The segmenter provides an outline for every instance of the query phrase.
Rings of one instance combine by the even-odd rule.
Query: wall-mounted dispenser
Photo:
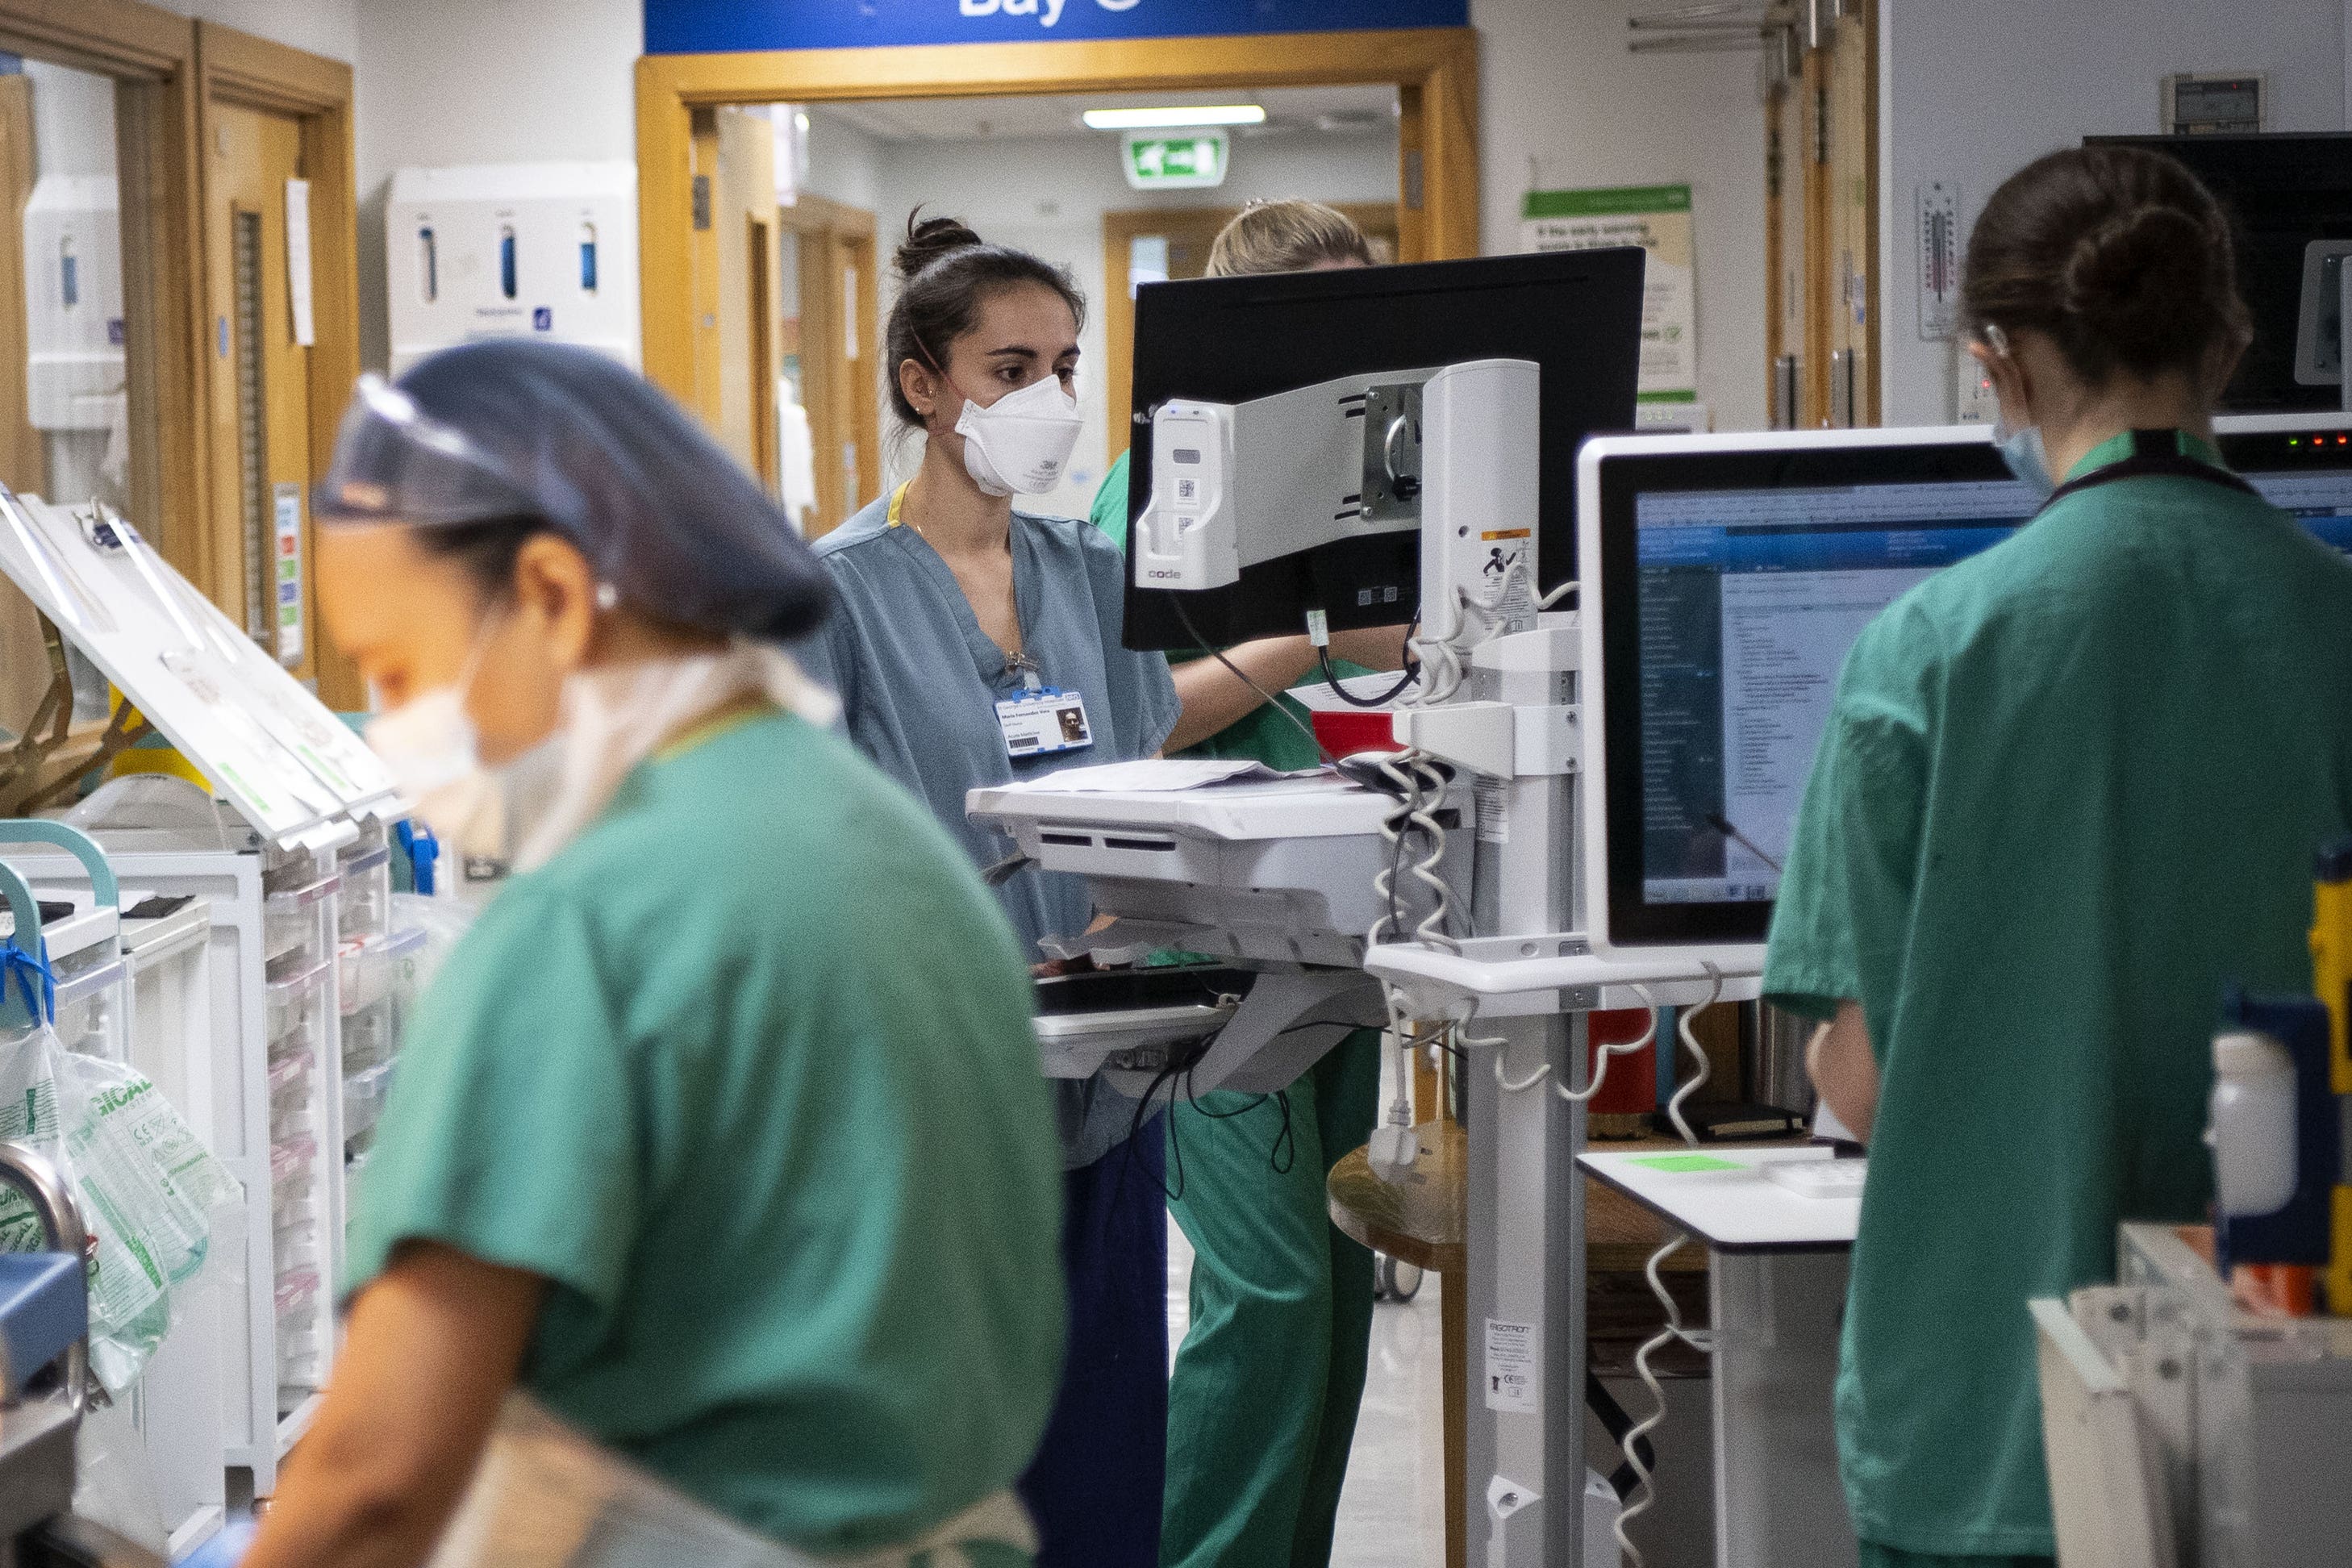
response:
[[[482,337],[532,336],[591,346],[635,368],[640,363],[635,168],[630,162],[531,163],[401,169],[394,175],[385,218],[392,372],[395,376],[434,350]]]

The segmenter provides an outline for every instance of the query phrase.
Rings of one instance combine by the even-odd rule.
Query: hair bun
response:
[[[912,279],[928,267],[952,253],[983,245],[979,236],[961,220],[943,216],[919,220],[920,207],[909,215],[906,239],[895,249],[894,268],[900,279]]]
[[[2116,345],[2128,362],[2135,349],[2154,346],[2162,339],[2207,316],[2217,281],[2212,262],[2217,239],[2195,216],[2177,205],[2149,204],[2120,213],[2080,237],[2068,256],[2060,279],[2062,308]]]

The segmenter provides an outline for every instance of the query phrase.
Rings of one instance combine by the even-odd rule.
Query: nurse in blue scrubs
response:
[[[1179,703],[1165,658],[1121,647],[1123,553],[1087,520],[1045,518],[1015,508],[1016,496],[1048,492],[1061,480],[1080,426],[1073,386],[1085,301],[1066,272],[1022,251],[986,244],[958,221],[933,219],[911,226],[896,260],[902,285],[885,331],[887,392],[899,419],[927,438],[919,473],[817,543],[838,593],[839,611],[803,652],[812,670],[839,691],[848,733],[860,749],[915,794],[983,867],[1013,854],[1012,841],[966,821],[967,791],[1064,767],[1157,755],[1177,722]],[[1066,1203],[1063,1254],[1072,1321],[1064,1383],[1042,1447],[1020,1489],[1039,1526],[1045,1568],[1157,1568],[1166,1445],[1165,1211],[1160,1122],[1138,1123],[1138,1103],[1090,1079],[1058,1084]],[[1083,881],[1029,868],[997,889],[1033,964],[1049,965],[1045,939],[1083,934],[1095,916]],[[908,963],[953,963],[957,954],[924,952]]]

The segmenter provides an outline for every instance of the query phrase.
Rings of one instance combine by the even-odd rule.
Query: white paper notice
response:
[[[1537,1414],[1540,1408],[1540,1389],[1536,1357],[1539,1347],[1534,1325],[1486,1319],[1486,1408],[1498,1412]]]
[[[310,184],[306,179],[289,179],[286,184],[286,224],[289,293],[294,344],[310,348],[315,342],[310,213]]]

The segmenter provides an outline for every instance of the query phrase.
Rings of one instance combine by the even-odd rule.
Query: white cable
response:
[[[1601,1045],[1591,1081],[1583,1090],[1571,1090],[1557,1080],[1553,1087],[1561,1099],[1571,1103],[1586,1103],[1596,1098],[1605,1085],[1611,1060],[1616,1057],[1636,1054],[1655,1041],[1662,1012],[1646,986],[1636,983],[1628,987],[1639,993],[1648,1008],[1648,1022],[1643,1033],[1634,1040]],[[1507,1093],[1518,1094],[1533,1089],[1551,1075],[1551,1064],[1542,1063],[1525,1078],[1515,1081],[1507,1077],[1503,1058],[1510,1042],[1503,1037],[1472,1037],[1465,1036],[1463,1044],[1497,1047],[1492,1065],[1496,1085]]]
[[[1451,889],[1442,873],[1446,847],[1445,830],[1436,816],[1449,782],[1430,752],[1414,748],[1382,758],[1380,766],[1398,794],[1398,806],[1382,817],[1381,831],[1386,853],[1372,885],[1381,910],[1367,937],[1368,945],[1403,940],[1457,953],[1462,945],[1448,929],[1453,910]],[[1422,679],[1407,707],[1434,707],[1452,699],[1465,675],[1465,656],[1507,624],[1513,584],[1526,574],[1524,560],[1513,560],[1486,600],[1474,600],[1456,584],[1444,605],[1450,625],[1410,639],[1410,647],[1422,667]],[[1423,835],[1427,851],[1402,868],[1427,892],[1429,909],[1406,935],[1394,871],[1402,858],[1404,836],[1416,831]],[[1444,1035],[1415,1037],[1403,989],[1384,980],[1382,994],[1391,1037],[1398,1042],[1400,1069],[1410,1068],[1413,1047]],[[1404,1082],[1411,1075],[1401,1069],[1399,1093],[1389,1108],[1388,1124],[1410,1129],[1411,1110]],[[1530,1084],[1549,1071],[1548,1063]]]
[[[1586,1103],[1597,1097],[1605,1084],[1610,1062],[1614,1057],[1636,1054],[1654,1042],[1660,1023],[1660,1008],[1645,985],[1634,984],[1629,987],[1641,995],[1648,1009],[1648,1021],[1643,1035],[1632,1042],[1602,1045],[1594,1064],[1591,1080],[1582,1091],[1572,1091],[1563,1083],[1555,1083],[1555,1090],[1561,1099],[1571,1103]]]
[[[1696,1062],[1696,1074],[1676,1090],[1668,1104],[1668,1118],[1687,1144],[1696,1145],[1698,1140],[1683,1117],[1682,1106],[1710,1079],[1711,1066],[1709,1058],[1696,1038],[1693,1028],[1696,1019],[1721,998],[1724,976],[1712,963],[1704,964],[1712,981],[1710,994],[1705,1002],[1685,1011],[1678,1022],[1677,1031],[1681,1040]]]
[[[1654,1474],[1638,1452],[1639,1442],[1664,1425],[1667,1410],[1663,1387],[1650,1367],[1650,1357],[1677,1339],[1704,1352],[1708,1347],[1683,1327],[1678,1307],[1660,1279],[1662,1263],[1690,1241],[1686,1234],[1676,1232],[1650,1258],[1643,1272],[1652,1291],[1664,1311],[1666,1327],[1642,1345],[1635,1354],[1635,1370],[1654,1400],[1653,1413],[1628,1429],[1619,1446],[1639,1482],[1634,1499],[1621,1509],[1613,1534],[1633,1568],[1645,1568],[1645,1560],[1626,1531],[1629,1521],[1655,1504]],[[1708,1081],[1712,1067],[1692,1027],[1697,1016],[1720,1000],[1724,983],[1720,971],[1712,963],[1705,964],[1712,984],[1707,1000],[1685,1011],[1677,1021],[1677,1037],[1697,1063],[1696,1072],[1669,1100],[1668,1117],[1686,1144],[1696,1146],[1698,1141],[1681,1112],[1685,1102]]]
[[[1628,1428],[1620,1445],[1629,1467],[1634,1470],[1639,1481],[1634,1497],[1621,1509],[1612,1531],[1624,1557],[1635,1568],[1645,1568],[1645,1557],[1631,1540],[1627,1527],[1632,1520],[1654,1507],[1657,1497],[1654,1473],[1640,1453],[1642,1440],[1663,1426],[1667,1411],[1663,1386],[1650,1364],[1652,1356],[1677,1339],[1697,1345],[1681,1324],[1678,1310],[1658,1273],[1664,1260],[1690,1241],[1686,1234],[1676,1232],[1651,1257],[1643,1271],[1653,1291],[1665,1308],[1667,1326],[1636,1350],[1634,1368],[1654,1400],[1654,1409],[1646,1418]]]

